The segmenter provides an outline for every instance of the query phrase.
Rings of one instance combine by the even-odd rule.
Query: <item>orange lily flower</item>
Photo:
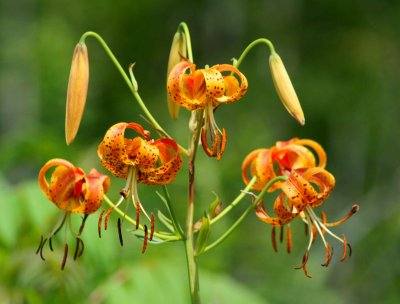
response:
[[[214,157],[221,158],[225,148],[226,142],[226,134],[225,129],[220,130],[215,121],[213,112],[215,108],[222,104],[231,103],[241,99],[247,91],[248,85],[246,77],[235,67],[228,64],[216,65],[210,68],[200,69],[196,70],[196,65],[188,61],[183,61],[175,66],[170,73],[167,82],[167,89],[170,99],[191,111],[201,109],[205,109],[204,123],[201,136],[202,144],[205,151],[210,157]],[[209,136],[211,143],[211,147],[209,147],[207,136]],[[229,73],[229,75],[223,75],[223,73]]]
[[[257,181],[251,188],[260,192],[272,178],[281,175],[287,176],[287,181],[277,181],[268,191],[282,190],[275,200],[273,207],[276,217],[271,217],[266,210],[262,200],[256,208],[256,214],[260,220],[272,225],[272,239],[273,247],[277,252],[276,235],[275,227],[282,227],[287,225],[287,251],[291,252],[291,239],[290,222],[296,218],[300,218],[305,223],[309,233],[309,243],[302,263],[298,268],[303,269],[306,276],[311,277],[307,271],[306,266],[311,246],[318,232],[322,239],[326,250],[326,259],[323,266],[328,266],[332,257],[333,251],[323,235],[327,233],[343,243],[343,253],[340,260],[344,261],[347,255],[347,247],[349,247],[351,256],[351,248],[347,241],[345,235],[341,238],[330,231],[328,227],[340,225],[358,211],[358,205],[354,205],[349,213],[342,219],[334,223],[327,223],[325,213],[319,218],[315,213],[313,209],[321,205],[329,195],[335,186],[335,177],[325,169],[326,161],[326,153],[319,144],[311,140],[295,139],[285,142],[277,142],[275,146],[269,149],[259,149],[252,152],[246,157],[242,167],[242,175],[246,185],[249,181],[249,171],[252,176],[257,176]],[[313,154],[307,147],[313,148],[318,157],[318,162]],[[283,237],[281,229],[281,242]]]
[[[98,210],[102,203],[104,195],[108,191],[110,183],[109,177],[99,173],[96,169],[92,169],[88,175],[81,169],[75,166],[71,163],[62,159],[51,159],[40,170],[38,179],[40,188],[49,200],[53,202],[57,207],[65,211],[60,219],[58,223],[47,238],[42,238],[37,252],[44,261],[42,250],[47,240],[49,240],[50,249],[52,250],[52,239],[62,227],[66,221],[69,223],[69,217],[71,213],[79,213],[84,215],[79,231],[76,237],[77,242],[74,259],[80,256],[83,252],[83,242],[80,237],[86,220],[88,215]],[[61,268],[64,268],[66,261],[69,246],[65,243],[64,257]],[[52,167],[55,167],[51,175],[50,181],[46,178],[46,174]]]
[[[182,165],[182,161],[175,141],[171,139],[165,138],[154,140],[150,139],[150,132],[146,130],[139,124],[122,122],[114,125],[106,132],[103,140],[98,147],[98,155],[103,166],[115,176],[128,179],[125,188],[121,190],[121,198],[117,204],[108,210],[105,221],[105,229],[107,229],[108,218],[111,212],[117,207],[131,194],[133,203],[136,208],[136,227],[139,228],[139,220],[140,208],[145,214],[152,222],[152,228],[154,228],[154,217],[149,218],[140,202],[137,189],[137,183],[152,185],[164,185],[172,182],[175,178]],[[125,138],[125,133],[128,128],[134,131],[140,135],[133,138]],[[100,234],[100,227],[103,213],[99,219],[99,236]],[[151,230],[151,234],[155,231]]]

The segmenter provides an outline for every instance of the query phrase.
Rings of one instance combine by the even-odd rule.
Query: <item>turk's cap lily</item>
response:
[[[168,138],[163,138],[155,140],[151,140],[149,131],[143,129],[140,124],[122,122],[114,125],[108,130],[98,148],[98,155],[103,166],[115,176],[127,179],[130,167],[136,167],[138,182],[146,184],[167,184],[173,181],[181,167],[182,161],[175,141]],[[128,128],[134,131],[140,135],[133,138],[125,138],[125,133]]]
[[[273,147],[266,149],[257,149],[248,154],[244,160],[242,166],[242,178],[247,185],[252,176],[257,176],[257,181],[252,187],[253,190],[261,191],[268,182],[273,178],[279,175],[287,175],[294,170],[301,172],[307,169],[316,167],[321,168],[325,168],[327,158],[324,150],[319,143],[309,139],[302,139],[294,138],[287,141],[278,141]],[[278,189],[283,182],[276,182],[269,190],[270,192]]]
[[[62,159],[51,159],[40,170],[38,179],[41,190],[46,196],[50,200],[60,209],[74,213],[90,214],[99,209],[103,201],[104,194],[108,191],[110,183],[109,177],[99,173],[96,169],[92,169],[88,175],[83,170],[75,166],[71,163]],[[51,174],[50,180],[46,179],[46,174],[52,167],[56,167]]]
[[[73,56],[69,78],[67,93],[66,108],[65,131],[66,141],[67,145],[71,144],[74,140],[77,134],[84,111],[87,95],[89,79],[89,63],[87,47],[84,43],[81,42],[76,45]]]
[[[170,51],[168,63],[167,74],[167,79],[172,69],[179,63],[182,62],[187,55],[186,41],[185,36],[182,32],[178,30],[174,35]],[[173,99],[168,95],[168,107],[170,115],[173,119],[177,119],[179,114],[180,105],[172,100]]]
[[[304,125],[305,121],[304,114],[302,109],[298,98],[288,74],[286,69],[279,55],[274,51],[269,58],[269,63],[271,71],[274,84],[279,97],[281,101],[289,113],[297,120],[300,125]]]
[[[248,85],[246,77],[238,69],[231,65],[227,64],[216,65],[210,68],[200,69],[196,70],[196,65],[188,61],[183,61],[175,66],[170,73],[167,82],[167,90],[170,97],[173,101],[190,110],[204,109],[208,106],[214,108],[219,105],[236,101],[242,98],[247,91]],[[225,75],[222,73],[229,73],[229,75]]]

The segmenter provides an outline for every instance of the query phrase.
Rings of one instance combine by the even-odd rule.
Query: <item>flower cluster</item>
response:
[[[296,218],[300,218],[306,225],[309,235],[309,242],[302,263],[298,268],[303,269],[305,274],[310,277],[306,267],[310,249],[317,233],[321,236],[326,250],[326,259],[322,266],[328,266],[332,257],[333,251],[323,235],[327,233],[343,243],[343,252],[341,260],[345,260],[347,253],[347,247],[351,250],[345,236],[339,237],[330,231],[328,227],[336,226],[342,223],[358,210],[358,206],[354,205],[349,213],[341,220],[334,223],[327,223],[325,213],[319,218],[313,209],[321,205],[329,195],[335,186],[335,177],[325,169],[326,161],[326,153],[319,144],[312,140],[295,138],[285,142],[278,142],[272,148],[255,150],[246,157],[242,166],[242,176],[245,183],[249,183],[251,175],[257,177],[256,183],[252,186],[253,190],[261,191],[269,181],[278,176],[287,176],[286,181],[277,181],[268,191],[281,190],[272,207],[277,217],[271,217],[266,210],[262,201],[256,206],[256,214],[261,221],[272,225],[272,237],[273,247],[277,252],[277,246],[275,236],[275,227],[287,226],[287,251],[291,251],[291,241],[290,222]],[[310,148],[314,151],[318,158],[316,158]]]

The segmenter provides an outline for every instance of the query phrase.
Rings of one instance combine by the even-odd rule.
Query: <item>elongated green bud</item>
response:
[[[66,141],[67,145],[71,144],[75,138],[78,131],[83,114],[85,106],[87,95],[89,79],[89,64],[87,46],[81,42],[76,45],[73,56],[72,61],[69,79],[67,92],[66,109],[65,130]]]
[[[276,52],[272,52],[269,58],[269,63],[275,87],[280,99],[287,110],[301,125],[305,124],[304,114],[297,96],[291,81],[284,65],[280,57]]]
[[[172,43],[169,57],[167,73],[167,80],[170,73],[174,66],[182,61],[187,55],[186,40],[184,34],[178,30],[175,34]],[[180,105],[172,101],[172,100],[168,95],[168,106],[170,115],[173,119],[177,119],[179,114]]]

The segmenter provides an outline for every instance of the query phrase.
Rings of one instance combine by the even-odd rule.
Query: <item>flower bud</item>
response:
[[[167,79],[174,66],[181,62],[187,55],[186,42],[185,37],[183,33],[179,31],[177,31],[174,36],[170,52],[168,64],[167,75]],[[176,103],[168,96],[168,106],[170,115],[173,119],[177,119],[178,117],[180,105]]]
[[[89,77],[89,64],[87,48],[84,43],[81,42],[76,45],[73,56],[72,61],[67,91],[66,110],[65,131],[66,141],[67,145],[71,144],[75,138],[79,128],[85,106],[87,96]]]
[[[283,63],[279,55],[275,51],[270,55],[269,62],[272,76],[276,90],[283,104],[287,110],[301,125],[305,124],[304,114],[297,96],[287,72]]]

